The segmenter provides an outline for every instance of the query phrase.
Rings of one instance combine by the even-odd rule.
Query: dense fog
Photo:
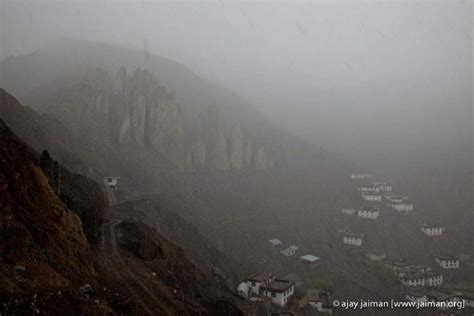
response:
[[[262,109],[269,116],[310,141],[342,154],[374,163],[374,158],[425,148],[471,143],[472,134],[472,1],[390,1],[377,3],[360,1],[268,2],[213,1],[206,2],[128,1],[118,3],[114,1],[2,1],[2,56],[31,53],[61,37],[68,37],[123,44],[167,57],[182,63],[209,80],[227,87]]]
[[[474,314],[473,99],[473,0],[404,1],[321,0],[307,1],[258,1],[0,0],[0,315],[148,315],[311,316],[322,313],[342,315],[467,315]]]

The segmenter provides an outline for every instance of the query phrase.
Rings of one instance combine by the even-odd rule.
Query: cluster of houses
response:
[[[357,214],[358,217],[363,218],[370,219],[374,219],[374,220],[378,218],[380,214],[380,208],[373,206],[363,206],[365,207],[353,208],[341,208],[341,210],[342,214],[349,215],[353,215]]]
[[[239,284],[237,290],[239,295],[243,298],[253,301],[269,300],[273,303],[281,307],[285,306],[289,302],[295,291],[295,286],[293,281],[283,279],[279,278],[268,272],[260,272],[248,276],[247,279]]]
[[[434,270],[430,267],[425,265],[413,264],[404,261],[399,260],[395,261],[385,261],[384,266],[394,273],[394,275],[398,277],[399,281],[404,285],[408,287],[440,287],[443,283],[443,274],[438,270]],[[438,264],[439,268],[446,270],[459,268],[460,263],[460,259],[454,256],[440,255],[434,255],[434,261]]]
[[[386,201],[386,205],[399,212],[408,212],[413,211],[414,208],[413,203],[409,202],[408,198],[403,196],[393,195],[388,195],[386,196],[385,197]]]
[[[417,302],[443,302],[447,303],[456,302],[463,302],[464,307],[474,307],[474,292],[463,290],[432,289],[415,288],[408,291],[405,296],[408,301]]]
[[[390,270],[399,280],[402,284],[408,287],[440,287],[443,283],[443,275],[441,272],[433,270],[432,268],[426,265],[413,264],[398,260],[399,261],[388,261],[384,262],[384,266]]]
[[[408,198],[403,196],[393,195],[392,196],[393,186],[387,182],[381,181],[375,181],[369,182],[372,178],[372,174],[363,173],[358,174],[351,174],[351,179],[358,180],[363,180],[364,184],[360,184],[357,186],[357,190],[360,191],[361,196],[364,201],[371,202],[378,202],[383,203],[387,206],[399,212],[408,212],[413,211],[414,207],[412,202],[410,202]]]
[[[280,250],[280,253],[285,256],[288,257],[295,255],[299,249],[296,245],[292,245],[284,249]],[[270,239],[269,242],[274,248],[278,248],[282,247],[283,244],[282,244],[281,240],[274,238],[276,239]]]
[[[350,179],[357,180],[357,185],[356,189],[360,192],[363,201],[368,202],[370,206],[354,207],[345,207],[341,208],[341,213],[350,216],[356,215],[360,218],[366,219],[377,220],[381,213],[381,207],[387,207],[401,213],[408,213],[414,210],[414,206],[412,202],[409,201],[408,197],[393,194],[393,186],[387,182],[381,181],[372,181],[373,176],[369,173],[355,173],[350,175]],[[445,227],[438,224],[428,224],[424,223],[420,225],[420,230],[428,237],[440,236],[445,233]],[[357,238],[356,242],[348,236],[347,238],[343,238],[343,242],[347,244],[359,246],[362,238]]]
[[[290,257],[295,255],[299,250],[299,249],[296,245],[292,245],[288,247],[281,250],[280,251],[281,254],[286,257]],[[301,261],[304,263],[314,263],[320,260],[320,258],[316,256],[309,254],[300,257]],[[270,239],[269,242],[274,248],[279,248],[283,246],[282,242],[278,239],[274,238],[276,239]]]

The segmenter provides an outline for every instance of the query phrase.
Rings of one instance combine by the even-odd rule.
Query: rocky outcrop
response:
[[[142,223],[133,221],[124,221],[117,225],[116,228],[117,238],[120,246],[126,249],[132,253],[137,257],[147,261],[152,261],[163,256],[163,250],[153,238],[153,234],[157,234],[151,228]]]
[[[44,150],[41,155],[40,160],[40,167],[47,176],[50,184],[54,191],[61,200],[68,208],[76,213],[81,219],[82,227],[86,235],[89,242],[96,243],[99,237],[100,229],[107,217],[106,209],[107,205],[107,200],[105,194],[98,183],[88,178],[78,174],[71,173],[67,169],[60,166],[58,162],[52,159],[48,151]]]
[[[273,167],[273,161],[270,156],[267,152],[265,148],[262,146],[256,151],[254,159],[255,169],[258,170],[265,170],[269,169]]]
[[[206,111],[199,116],[199,126],[197,130],[193,132],[194,138],[188,146],[188,157],[187,170],[192,171],[196,170],[204,166],[208,168],[223,171],[238,171],[244,169],[264,171],[273,167],[273,160],[271,154],[261,146],[254,153],[254,140],[244,130],[239,123],[234,123],[232,127],[226,127],[217,107],[214,105],[208,107]]]
[[[214,105],[208,107],[207,112],[202,115],[201,118],[202,130],[201,128],[202,138],[204,139],[206,150],[205,164],[210,167],[219,170],[229,170],[229,159],[227,149],[228,146],[225,133],[219,115],[219,109]]]
[[[134,143],[150,146],[157,150],[180,169],[185,170],[185,148],[183,120],[180,108],[175,100],[174,93],[168,92],[153,75],[146,70],[137,69],[131,76],[127,76],[125,69],[121,68],[118,72],[112,85],[112,99],[117,101],[109,122],[113,122],[111,128],[115,131],[115,138],[119,144]]]
[[[143,69],[137,69],[130,73],[122,66],[113,77],[106,70],[94,69],[64,81],[55,93],[49,93],[44,110],[57,115],[82,137],[91,138],[98,148],[86,148],[93,151],[100,150],[103,155],[107,154],[106,147],[111,146],[119,148],[131,145],[134,150],[150,150],[159,153],[158,159],[164,158],[178,170],[191,172],[201,170],[215,171],[266,170],[270,168],[270,151],[266,149],[264,153],[255,151],[261,146],[255,136],[248,132],[239,121],[224,116],[217,104],[210,105],[192,114],[184,113],[176,100],[174,92],[168,91],[152,73]]]
[[[230,159],[230,165],[233,170],[238,170],[242,169],[244,162],[244,136],[240,127],[241,126],[237,126],[232,129],[230,140],[230,155],[229,153]]]
[[[82,229],[80,218],[63,204],[53,190],[47,177],[39,166],[35,153],[12,133],[2,120],[0,120],[0,271],[0,292],[11,293],[27,290],[66,286],[75,280],[90,277],[95,273],[86,237]],[[56,166],[52,166],[52,173],[57,171]],[[17,270],[15,266],[23,267]],[[21,276],[16,272],[21,270]]]
[[[99,116],[103,118],[104,112],[107,118],[104,123],[108,126],[112,139],[120,145],[133,144],[151,148],[157,151],[180,170],[185,170],[190,172],[202,169],[224,171],[238,171],[246,168],[256,170],[266,170],[271,168],[270,153],[264,149],[254,152],[254,141],[244,130],[239,123],[228,124],[221,116],[219,108],[215,105],[211,105],[194,119],[188,120],[192,122],[185,126],[184,119],[185,115],[176,101],[174,93],[167,91],[153,74],[146,70],[138,69],[129,75],[123,66],[118,71],[110,84],[101,83],[100,89],[93,88],[94,92],[82,93],[89,96],[81,103],[88,103],[84,111],[93,113],[86,114],[82,113],[83,117]],[[101,76],[95,73],[96,79]]]

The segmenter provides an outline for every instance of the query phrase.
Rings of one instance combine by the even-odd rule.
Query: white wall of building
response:
[[[246,283],[248,284],[250,291],[250,293],[248,294],[257,295],[259,294],[260,287],[262,284],[262,282],[253,281],[247,280]]]
[[[289,300],[289,299],[294,293],[294,285],[283,292],[265,291],[263,295],[271,299],[272,302],[280,306],[285,306]]]
[[[379,211],[360,210],[359,210],[358,211],[358,217],[369,219],[373,219],[375,220],[377,219],[379,215]]]
[[[356,211],[354,208],[341,208],[342,215],[343,214],[350,215],[354,215]]]
[[[425,282],[426,282],[425,278],[421,277],[412,279],[413,278],[408,279],[401,277],[403,278],[400,278],[401,283],[406,286],[412,287],[425,286]]]
[[[434,275],[436,276],[431,276],[426,279],[426,282],[427,286],[433,286],[431,287],[441,286],[443,283],[443,275]]]
[[[449,260],[445,259],[435,258],[436,261],[442,268],[447,269],[455,269],[459,268],[459,260],[457,259],[453,259]]]
[[[445,227],[421,227],[421,229],[426,235],[431,236],[437,236],[442,235],[445,229],[443,228]]]
[[[351,237],[349,236],[344,236],[343,239],[343,243],[346,244],[357,246],[361,246],[362,244],[362,238]]]

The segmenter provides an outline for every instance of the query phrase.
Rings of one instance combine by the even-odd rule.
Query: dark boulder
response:
[[[147,261],[152,261],[163,256],[163,250],[152,236],[156,235],[156,231],[153,229],[139,222],[126,221],[121,223],[115,227],[118,241],[120,246],[134,254],[137,257]]]
[[[48,151],[44,150],[41,155],[40,160],[40,167],[47,176],[50,184],[56,194],[66,206],[77,214],[81,218],[83,229],[89,242],[94,243],[98,240],[101,226],[105,222],[107,215],[106,213],[107,203],[106,195],[98,183],[93,180],[78,174],[72,173],[65,168],[60,166],[58,162],[52,159]]]

